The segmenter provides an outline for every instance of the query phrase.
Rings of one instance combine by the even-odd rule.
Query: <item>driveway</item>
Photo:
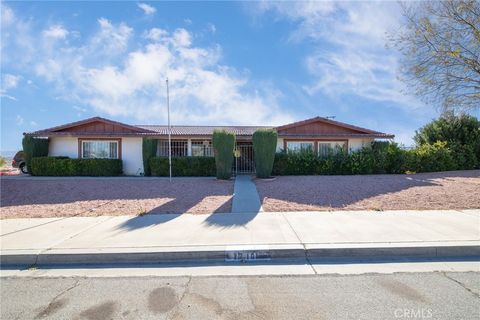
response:
[[[480,170],[471,170],[469,171],[457,171],[434,173],[425,173],[409,175],[369,175],[347,176],[286,176],[278,177],[272,181],[256,179],[255,183],[261,199],[263,211],[314,211],[337,210],[403,210],[442,209],[475,209],[480,208]]]
[[[195,213],[230,212],[233,190],[233,181],[220,181],[213,178],[176,178],[170,183],[168,179],[160,178],[130,178],[126,177],[106,178],[48,178],[27,177],[23,178],[2,178],[0,182],[1,186],[1,218],[49,217],[70,216],[130,215],[134,215],[146,213]]]

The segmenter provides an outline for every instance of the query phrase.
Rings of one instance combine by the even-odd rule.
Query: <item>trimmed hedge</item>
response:
[[[144,170],[144,175],[146,176],[151,176],[150,159],[156,156],[157,148],[157,141],[156,139],[144,138],[142,144],[142,155]]]
[[[255,131],[252,138],[253,144],[256,173],[257,178],[267,178],[271,176],[274,161],[275,157],[275,153],[277,142],[277,134],[276,130],[272,129],[260,129]]]
[[[215,176],[216,172],[215,159],[214,157],[172,157],[172,176]],[[169,170],[168,157],[154,157],[150,159],[149,164],[152,176],[169,176]]]
[[[273,175],[321,175],[378,174],[386,173],[393,174],[412,172],[427,172],[457,170],[466,170],[474,168],[478,163],[474,151],[467,147],[462,149],[458,148],[455,152],[448,148],[447,143],[438,141],[433,144],[426,144],[411,150],[403,150],[396,143],[382,142],[375,142],[370,146],[349,154],[343,151],[323,157],[317,156],[311,151],[305,151],[294,153],[276,153],[273,169]]]
[[[122,160],[118,159],[71,159],[67,157],[36,157],[31,159],[31,171],[33,175],[38,176],[117,176],[122,174]]]
[[[224,130],[214,130],[212,141],[214,150],[215,157],[216,171],[216,177],[219,179],[230,179],[232,172],[232,167],[234,155],[233,155],[235,144],[235,135]]]
[[[27,166],[27,170],[28,170],[30,174],[34,175],[34,168],[31,168],[31,159],[35,157],[47,157],[49,149],[49,140],[44,138],[40,138],[29,136],[24,136],[22,143],[24,153],[25,157],[25,162]]]

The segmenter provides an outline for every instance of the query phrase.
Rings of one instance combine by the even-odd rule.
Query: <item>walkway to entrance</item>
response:
[[[257,213],[263,211],[261,204],[260,198],[255,185],[251,179],[251,177],[247,175],[238,175],[235,179],[233,200],[232,207],[232,213]]]

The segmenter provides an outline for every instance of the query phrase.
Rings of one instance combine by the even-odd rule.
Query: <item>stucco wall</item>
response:
[[[144,172],[143,166],[142,151],[142,138],[137,138],[129,137],[127,138],[122,138],[122,150],[123,170],[125,175],[138,175]]]
[[[78,139],[74,137],[51,137],[49,144],[49,156],[66,156],[72,158],[78,158]]]
[[[284,146],[284,142],[283,138],[279,138],[278,137],[277,142],[276,152],[281,152],[283,150]]]
[[[349,139],[348,143],[348,147],[350,152],[356,151],[360,149],[365,146],[369,146],[370,144],[374,139],[372,138],[365,138],[361,139]]]
[[[138,175],[143,172],[142,147],[142,138],[123,137],[122,140],[122,152],[123,170],[125,175]],[[49,152],[49,156],[67,156],[71,158],[78,158],[78,138],[74,137],[50,137]]]

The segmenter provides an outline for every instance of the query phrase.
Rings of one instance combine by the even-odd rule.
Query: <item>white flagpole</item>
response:
[[[172,180],[172,170],[171,151],[171,135],[170,116],[169,97],[169,90],[168,77],[166,80],[167,100],[167,105],[168,125],[168,135],[169,155],[169,177],[170,183]]]

